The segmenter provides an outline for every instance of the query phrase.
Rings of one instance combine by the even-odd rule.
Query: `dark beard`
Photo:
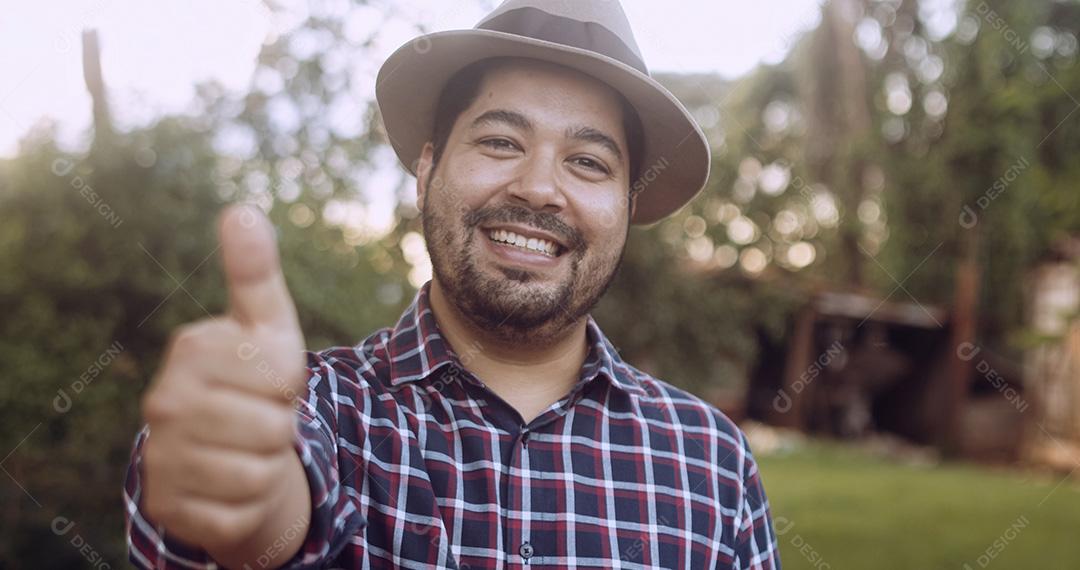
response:
[[[435,276],[450,302],[477,328],[510,342],[544,343],[558,338],[592,309],[610,286],[622,262],[625,244],[611,270],[605,275],[582,275],[582,262],[587,249],[579,233],[551,214],[512,205],[468,211],[461,217],[465,236],[453,236],[454,224],[435,212],[429,194],[422,214],[423,228]],[[480,271],[474,254],[482,244],[475,243],[478,226],[510,222],[531,226],[548,231],[560,237],[568,246],[568,251],[561,255],[569,256],[570,277],[553,291],[536,291],[508,294],[506,282],[489,277]],[[533,280],[534,274],[528,270],[499,268],[509,282],[526,284]]]

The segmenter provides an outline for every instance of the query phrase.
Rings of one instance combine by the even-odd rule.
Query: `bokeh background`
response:
[[[705,192],[671,218],[632,232],[621,274],[594,314],[627,360],[716,404],[736,419],[751,438],[772,503],[785,568],[1080,568],[1080,159],[1080,3],[1075,0],[777,0],[745,2],[623,0],[651,70],[695,113],[714,147],[713,175]],[[223,310],[225,298],[214,232],[215,215],[226,202],[249,201],[267,210],[279,231],[283,262],[310,349],[352,344],[393,322],[430,274],[411,178],[399,167],[385,140],[374,100],[374,74],[393,49],[420,32],[471,26],[496,3],[491,0],[154,2],[96,0],[18,3],[0,14],[0,538],[0,568],[126,567],[120,484],[140,418],[138,404],[173,327]]]

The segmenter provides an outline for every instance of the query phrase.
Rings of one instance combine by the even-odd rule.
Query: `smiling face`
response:
[[[543,341],[556,338],[589,312],[614,278],[625,246],[632,204],[629,199],[630,155],[623,126],[622,100],[610,87],[579,72],[536,60],[500,60],[485,72],[473,102],[456,118],[436,165],[432,143],[425,145],[418,169],[418,191],[425,235],[437,286],[463,316],[479,328],[516,341]]]

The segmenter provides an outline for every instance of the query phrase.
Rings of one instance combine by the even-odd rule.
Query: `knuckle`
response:
[[[257,493],[269,487],[273,480],[274,475],[271,469],[269,462],[261,461],[255,461],[245,464],[237,470],[235,476],[239,486],[253,493]]]
[[[159,451],[159,448],[151,437],[147,442],[143,450],[143,462],[146,466],[150,476],[155,475],[157,468],[161,465],[160,463],[161,455]]]
[[[185,324],[177,328],[172,334],[169,343],[170,353],[178,356],[188,354],[196,350],[196,345],[199,343],[200,331],[198,324]]]
[[[213,348],[217,344],[216,339],[221,328],[216,321],[203,320],[179,326],[174,332],[170,340],[170,352],[178,356],[184,356],[202,353]]]
[[[166,395],[159,389],[155,389],[148,392],[142,399],[142,409],[144,418],[148,423],[153,424],[173,420],[180,416],[181,412],[179,403],[175,398],[171,398]]]
[[[248,538],[251,532],[251,523],[241,510],[234,508],[223,512],[209,520],[205,521],[206,529],[215,537],[215,541],[225,544],[235,545]]]
[[[147,516],[155,522],[166,525],[175,523],[178,519],[180,510],[175,500],[154,486],[148,483],[145,492],[145,507]]]
[[[157,498],[169,496],[172,486],[171,472],[175,470],[175,466],[171,461],[174,455],[158,446],[148,446],[143,453],[143,461],[146,470],[147,486],[153,488]]]

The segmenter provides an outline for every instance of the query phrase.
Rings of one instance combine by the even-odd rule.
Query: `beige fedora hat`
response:
[[[641,174],[633,188],[641,190],[632,224],[651,224],[674,212],[700,192],[708,178],[711,160],[708,142],[694,118],[672,94],[650,76],[619,0],[507,0],[471,29],[438,32],[414,38],[395,51],[382,66],[377,77],[376,96],[390,142],[403,165],[413,174],[424,143],[431,139],[437,101],[444,85],[455,73],[471,63],[488,58],[503,56],[539,59],[577,69],[604,82],[620,92],[636,110],[642,122],[644,138]]]

